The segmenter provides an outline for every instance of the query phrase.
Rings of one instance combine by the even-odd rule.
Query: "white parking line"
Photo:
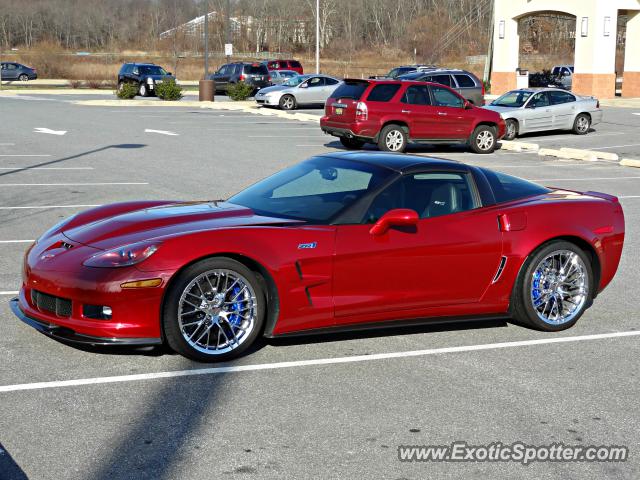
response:
[[[47,206],[26,206],[0,207],[0,210],[28,209],[40,209],[61,208],[81,208],[98,207],[102,205],[49,205]]]
[[[94,167],[42,167],[20,166],[15,166],[13,167],[0,167],[0,170],[94,170]]]
[[[0,291],[0,295],[17,295],[20,293],[17,291]]]
[[[563,135],[544,137],[536,138],[538,137],[529,137],[521,138],[521,140],[531,141],[536,143],[539,142],[545,142],[566,139],[572,139],[576,140],[581,139],[588,139],[599,138],[605,136],[609,136],[628,135],[630,132],[609,132],[611,133],[606,133],[586,135],[581,136],[575,135]]]
[[[90,378],[8,385],[0,386],[0,392],[9,392],[101,384],[183,377],[199,375],[208,375],[289,368],[352,363],[425,356],[452,353],[468,352],[560,343],[588,341],[638,336],[640,331],[624,331],[611,333],[564,337],[559,337],[519,341],[431,349],[352,356],[260,364],[203,368],[188,370],[170,371],[142,374]]]
[[[146,182],[98,182],[96,183],[0,183],[0,187],[32,186],[105,186],[130,185],[150,185]]]
[[[296,136],[290,135],[249,135],[248,138],[310,138],[318,136],[316,135],[300,135]]]
[[[636,176],[631,177],[627,176],[628,177],[600,177],[578,178],[552,178],[532,179],[532,181],[582,181],[603,180],[621,180],[636,179],[640,179],[640,177]]]
[[[617,198],[622,199],[633,199],[640,198],[640,196],[620,196]]]
[[[640,144],[629,144],[627,145],[623,145],[607,146],[599,147],[589,148],[586,150],[600,150],[604,149],[621,148],[629,147],[640,146]]]
[[[51,157],[51,155],[47,154],[0,154],[0,157]]]
[[[0,146],[13,146],[16,144],[14,143],[0,143]]]
[[[31,243],[35,241],[36,240],[0,240],[0,244],[4,244],[23,243]]]

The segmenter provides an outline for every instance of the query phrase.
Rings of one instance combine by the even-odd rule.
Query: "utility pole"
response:
[[[493,56],[494,42],[493,38],[494,34],[495,10],[495,6],[492,0],[490,0],[492,3],[490,19],[487,57],[485,62],[485,66],[483,76],[483,80],[486,85],[490,81],[492,65]]]
[[[232,41],[231,37],[230,14],[231,7],[230,3],[230,0],[226,0],[226,20],[225,24],[226,30],[226,43],[231,45]],[[226,55],[226,60],[228,64],[230,61],[230,55]]]
[[[319,17],[320,13],[319,8],[320,10],[320,0],[316,0],[316,50],[315,54],[316,66],[316,73],[320,74],[320,61],[319,57],[320,53],[320,41],[319,37],[320,31],[320,21]]]
[[[204,31],[204,80],[208,79],[209,69],[209,28],[208,24],[209,8],[209,4],[208,0],[205,3]]]

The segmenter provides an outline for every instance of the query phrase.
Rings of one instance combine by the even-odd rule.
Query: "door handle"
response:
[[[438,112],[438,115],[441,116],[446,116],[449,115],[445,112]]]
[[[408,110],[402,110],[401,113],[408,114],[409,114],[412,112]]]

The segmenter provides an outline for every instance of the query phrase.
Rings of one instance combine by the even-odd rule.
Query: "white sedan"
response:
[[[562,89],[548,88],[540,89],[519,89],[508,92],[484,107],[500,113],[506,124],[506,133],[503,140],[511,140],[520,134],[552,130],[570,130],[579,135],[587,134],[593,125],[601,122],[603,114],[598,101],[595,97],[587,97],[575,95]]]
[[[342,82],[335,78],[326,75],[316,74],[306,74],[293,77],[281,84],[260,89],[256,94],[254,98],[258,104],[278,107],[284,110],[292,110],[296,108],[300,105],[323,105],[333,92]]]

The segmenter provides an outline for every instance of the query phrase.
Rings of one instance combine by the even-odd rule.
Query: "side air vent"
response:
[[[505,266],[506,266],[507,258],[506,256],[502,256],[500,262],[498,269],[493,279],[492,283],[495,284],[499,279],[503,271]]]

